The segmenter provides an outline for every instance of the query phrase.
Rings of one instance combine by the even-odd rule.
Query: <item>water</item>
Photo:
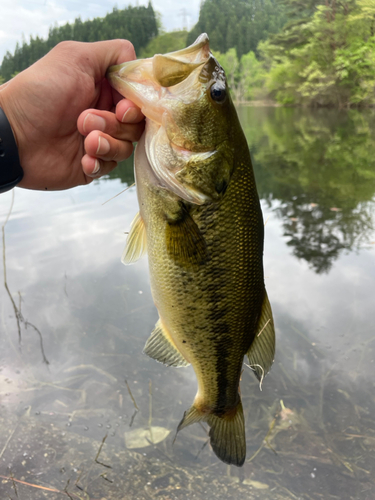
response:
[[[127,268],[119,262],[127,231],[138,206],[134,187],[103,206],[106,201],[133,182],[132,165],[127,161],[108,178],[66,192],[46,193],[16,189],[13,209],[5,229],[7,283],[12,299],[1,286],[0,423],[0,498],[41,499],[69,498],[86,500],[159,499],[365,499],[375,499],[375,333],[374,322],[375,238],[374,224],[375,162],[375,113],[298,110],[249,107],[238,110],[251,150],[266,224],[265,255],[266,284],[277,329],[277,353],[275,363],[260,392],[256,379],[246,367],[241,384],[247,431],[247,460],[243,468],[230,467],[218,461],[208,445],[205,430],[197,424],[182,431],[172,447],[176,427],[195,396],[196,382],[192,369],[169,369],[142,354],[142,349],[158,317],[150,293],[146,258]],[[0,196],[0,219],[2,225],[11,206],[11,192]],[[152,436],[144,430],[152,426]]]

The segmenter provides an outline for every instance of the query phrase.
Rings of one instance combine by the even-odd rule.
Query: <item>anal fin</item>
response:
[[[269,371],[273,363],[275,354],[275,332],[272,311],[266,291],[263,303],[261,313],[255,338],[247,353],[249,364],[259,381],[262,382],[263,378]]]
[[[146,251],[147,246],[146,239],[146,232],[144,222],[138,211],[132,222],[129,234],[127,240],[125,248],[121,259],[122,263],[126,265],[131,264],[137,261]]]
[[[155,327],[145,345],[143,352],[152,358],[168,366],[180,367],[184,367],[190,364],[182,355],[178,350],[172,341],[169,334],[163,326],[160,319],[159,319],[155,326]]]

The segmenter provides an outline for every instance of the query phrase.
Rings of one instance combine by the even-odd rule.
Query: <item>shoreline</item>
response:
[[[263,100],[241,101],[234,101],[235,106],[241,105],[241,106],[262,107],[285,107],[285,106],[272,100],[265,99]]]

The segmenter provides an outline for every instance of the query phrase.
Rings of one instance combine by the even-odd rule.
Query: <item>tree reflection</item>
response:
[[[297,199],[280,207],[276,211],[283,219],[284,234],[288,239],[287,245],[293,247],[293,252],[296,257],[307,260],[317,273],[328,272],[333,263],[342,251],[357,248],[367,240],[366,235],[372,228],[372,221],[367,206],[358,212],[344,211],[340,212],[332,211],[326,207],[301,204],[301,200]]]
[[[295,256],[306,260],[317,273],[328,272],[334,262],[342,252],[357,249],[368,243],[373,226],[373,199],[375,191],[375,114],[371,112],[323,110],[308,110],[280,108],[240,109],[240,115],[253,157],[259,194],[283,221],[284,234]]]

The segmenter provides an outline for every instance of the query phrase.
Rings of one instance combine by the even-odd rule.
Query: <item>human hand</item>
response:
[[[64,189],[88,183],[115,168],[117,162],[129,157],[134,149],[132,143],[140,139],[144,126],[143,115],[137,106],[113,90],[105,78],[105,73],[109,66],[135,59],[135,53],[132,44],[124,39],[90,43],[62,42],[36,63],[0,87],[0,106],[4,111],[12,127],[18,147],[20,162],[25,174],[19,186],[31,189]]]

